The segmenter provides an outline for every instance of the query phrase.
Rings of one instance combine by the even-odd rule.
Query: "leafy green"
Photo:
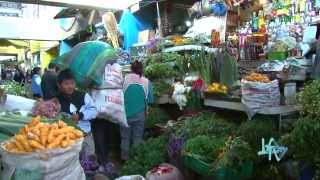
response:
[[[320,144],[318,141],[320,138],[320,121],[316,119],[312,119],[308,117],[306,117],[299,119],[294,125],[294,129],[288,134],[281,137],[281,143],[282,143],[288,147],[290,155],[291,154],[293,154],[293,157],[298,160],[302,160],[314,165],[316,165],[317,173],[317,175],[320,175]]]
[[[247,142],[243,140],[244,139],[240,137],[237,137],[233,138],[229,138],[225,145],[223,149],[223,151],[217,159],[214,164],[214,169],[225,168],[229,168],[235,170],[240,170],[240,169],[244,164],[253,160],[254,158],[254,153],[255,153]]]
[[[26,89],[25,88],[25,87],[18,83],[13,81],[7,81],[2,85],[0,86],[1,90],[2,88],[6,94],[9,94],[19,96],[27,96],[28,94]]]
[[[277,130],[274,126],[274,124],[272,120],[268,119],[263,119],[259,118],[261,119],[256,119],[248,121],[242,123],[238,131],[238,135],[243,137],[250,145],[253,149],[259,149],[261,146],[261,139],[263,138],[267,141],[272,137],[276,139],[279,135],[278,131]]]
[[[187,141],[183,149],[183,153],[190,154],[197,157],[198,158],[203,161],[209,163],[213,162],[218,156],[222,149],[224,145],[226,138],[218,137],[211,137],[203,135],[200,135],[188,140]]]
[[[177,73],[174,69],[172,65],[168,63],[156,63],[158,64],[153,64],[149,65],[145,68],[145,72],[144,73],[146,77],[152,80],[156,79],[171,78],[176,76],[177,74]]]
[[[120,172],[121,175],[126,175],[139,174],[144,175],[151,169],[155,166],[165,162],[167,153],[166,152],[166,147],[167,137],[165,136],[160,136],[156,138],[151,138],[144,142],[133,147],[131,151],[129,160],[125,163]]]
[[[170,117],[168,113],[160,108],[161,107],[150,107],[146,122],[146,128],[150,128],[154,127],[157,123],[167,123],[168,120],[170,120]]]
[[[162,80],[158,81],[152,82],[153,88],[153,92],[154,96],[158,97],[162,97],[161,96],[169,93],[171,88],[172,88],[171,85],[166,82]]]
[[[194,137],[200,135],[206,135],[222,137],[227,136],[234,134],[234,133],[236,129],[236,124],[228,121],[228,120],[219,117],[213,113],[207,113],[205,112],[190,118],[186,118],[185,120],[179,120],[170,130],[175,134],[179,136]]]
[[[302,111],[303,115],[307,115],[313,117],[319,117],[320,115],[320,81],[318,80],[314,80],[316,81],[312,81],[310,84],[306,85],[304,89],[298,95],[298,100],[299,102],[302,106]]]

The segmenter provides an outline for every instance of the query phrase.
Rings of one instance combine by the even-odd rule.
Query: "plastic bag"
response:
[[[277,80],[272,81],[269,83],[252,82],[250,81],[243,80],[241,81],[242,95],[242,100],[241,100],[244,105],[248,107],[248,113],[250,118],[261,109],[268,107],[272,107],[279,106],[280,102],[280,94],[279,85]]]
[[[7,94],[5,98],[5,100],[4,104],[2,104],[1,103],[0,108],[4,110],[11,111],[18,110],[31,112],[36,102],[35,100],[30,99],[19,96],[18,96]]]
[[[110,61],[114,60],[114,62],[117,58],[115,50],[109,44],[99,41],[88,41],[80,43],[73,47],[71,51],[55,59],[53,62],[61,68],[61,69],[70,68],[74,76],[78,86],[85,88],[93,84],[97,86],[102,84],[102,77],[104,70],[105,65]]]
[[[148,172],[146,176],[146,180],[182,180],[184,179],[181,173],[175,166],[168,164],[164,163],[154,168]]]
[[[144,180],[146,179],[142,176],[138,175],[134,175],[130,176],[123,176],[116,179],[117,180]]]
[[[92,90],[92,97],[95,104],[98,110],[98,117],[101,118],[112,121],[113,122],[122,125],[120,126],[128,127],[125,109],[124,100],[124,95],[122,89],[106,89],[102,90]]]
[[[1,146],[1,151],[2,161],[4,166],[4,170],[1,179],[4,180],[10,180],[13,178],[16,180],[81,180],[85,180],[85,175],[79,161],[79,153],[82,147],[82,140],[79,140],[71,147],[64,149],[58,149],[50,150],[43,152],[39,152],[24,154],[16,154],[10,153],[6,151]]]
[[[123,81],[122,68],[119,64],[115,63],[113,64],[107,64],[105,67],[105,69],[101,86],[98,87],[98,89],[121,89],[122,87]]]

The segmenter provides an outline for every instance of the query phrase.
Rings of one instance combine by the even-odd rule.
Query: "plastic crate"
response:
[[[183,156],[183,162],[184,166],[185,166],[200,175],[206,176],[210,175],[210,171],[211,169],[210,164],[207,163],[201,160],[200,160],[194,156],[190,154],[187,154]]]
[[[241,167],[240,171],[236,171],[232,169],[228,168],[221,168],[215,171],[213,175],[213,178],[216,180],[236,180],[234,179],[240,180],[247,179],[251,177],[253,173],[253,163],[251,162],[247,162]]]
[[[283,60],[287,59],[288,55],[288,52],[269,52],[267,55],[267,59],[270,60]]]

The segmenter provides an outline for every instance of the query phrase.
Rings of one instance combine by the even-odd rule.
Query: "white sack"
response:
[[[48,150],[40,152],[36,152],[23,154],[16,154],[10,153],[3,149],[2,145],[0,151],[2,157],[2,161],[4,166],[4,170],[1,179],[4,180],[10,180],[14,173],[16,169],[22,169],[38,171],[42,171],[43,175],[42,180],[85,180],[85,175],[79,161],[79,153],[82,148],[82,144],[83,139],[77,141],[73,146],[65,149],[61,149]]]
[[[122,89],[104,89],[102,90],[92,90],[92,97],[96,107],[97,107],[98,111],[98,117],[101,118],[111,121],[125,127],[128,127],[126,116],[124,101],[124,95]]]

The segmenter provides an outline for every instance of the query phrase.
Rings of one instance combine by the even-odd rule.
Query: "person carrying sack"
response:
[[[131,64],[131,72],[125,78],[123,88],[124,96],[125,110],[129,127],[120,126],[121,140],[121,156],[122,160],[128,160],[130,147],[132,145],[138,144],[142,141],[144,132],[144,125],[146,117],[147,111],[147,105],[153,103],[153,91],[151,82],[143,76],[143,67],[142,63],[136,61]]]

